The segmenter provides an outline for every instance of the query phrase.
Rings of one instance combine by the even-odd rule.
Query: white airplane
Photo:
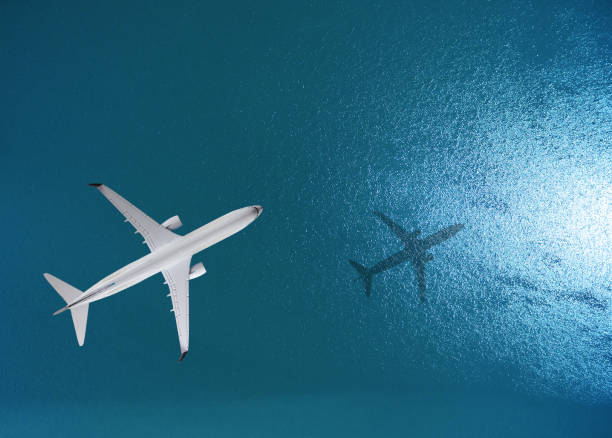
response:
[[[101,280],[83,292],[47,273],[43,274],[46,279],[65,301],[67,305],[53,314],[55,315],[70,309],[79,346],[84,344],[89,304],[124,290],[156,274],[161,272],[169,289],[176,322],[181,352],[179,362],[183,360],[189,349],[189,281],[207,273],[201,262],[191,266],[191,259],[193,255],[221,241],[243,229],[258,217],[262,210],[262,206],[251,206],[235,210],[183,236],[174,233],[182,224],[178,216],[174,216],[159,224],[114,191],[102,184],[89,184],[97,189],[125,216],[125,222],[131,223],[138,233],[142,235],[151,252],[145,256],[129,264]]]

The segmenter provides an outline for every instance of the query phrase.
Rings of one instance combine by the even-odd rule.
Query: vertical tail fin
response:
[[[349,262],[355,269],[360,275],[364,281],[365,287],[365,294],[369,297],[371,293],[372,274],[369,269],[362,265],[350,259]]]
[[[65,310],[70,310],[79,346],[84,346],[89,304],[82,304],[77,307],[71,308],[67,306],[54,313],[54,315],[60,313]],[[65,282],[47,273],[43,274],[45,278],[64,300],[68,304],[81,296],[82,292]]]

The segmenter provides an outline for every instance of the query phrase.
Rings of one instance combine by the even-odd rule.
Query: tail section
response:
[[[350,259],[349,262],[356,270],[360,275],[364,281],[365,287],[365,294],[369,297],[371,293],[372,274],[369,269],[362,265]]]
[[[73,322],[79,346],[83,346],[85,338],[87,321],[89,304],[84,304],[74,308],[70,309]]]
[[[89,304],[83,304],[70,309],[67,305],[53,314],[55,315],[66,310],[70,310],[79,346],[84,346]],[[47,273],[43,274],[45,278],[64,300],[68,304],[74,301],[83,294],[82,292],[65,282]]]

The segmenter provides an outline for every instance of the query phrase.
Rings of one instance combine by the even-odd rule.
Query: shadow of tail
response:
[[[369,269],[362,265],[350,259],[349,262],[355,269],[359,274],[363,280],[365,287],[365,293],[368,298],[371,293],[372,274]]]

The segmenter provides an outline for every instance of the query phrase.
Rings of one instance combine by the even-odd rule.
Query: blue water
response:
[[[0,110],[1,278],[0,309],[0,436],[467,436],[610,436],[612,403],[612,9],[608,1],[560,2],[309,2],[224,4],[128,2],[90,4],[4,3],[0,15]],[[130,227],[88,183],[104,182],[159,221],[179,213],[187,232],[235,208],[263,204],[263,215],[244,231],[193,258],[204,263],[209,273],[191,283],[191,352],[181,365],[175,325],[161,275],[91,306],[85,348],[78,348],[69,316],[50,316],[63,302],[40,275],[48,271],[81,289],[148,252]],[[375,277],[369,300],[348,258],[370,266],[402,247],[396,238],[371,212],[379,209],[409,230],[421,228],[425,236],[453,223],[464,223],[466,229],[431,251],[435,259],[427,265],[427,303],[421,305],[412,267],[404,264]]]

